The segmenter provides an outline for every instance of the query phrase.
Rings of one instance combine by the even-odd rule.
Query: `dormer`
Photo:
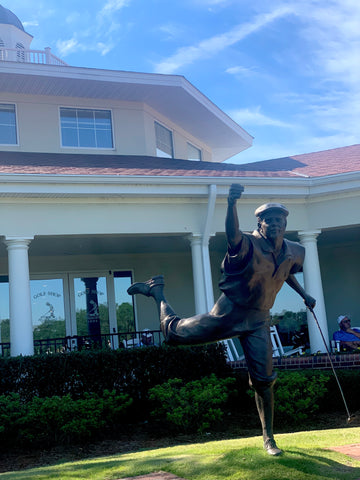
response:
[[[14,49],[11,60],[16,61],[24,61],[25,56],[23,50],[29,50],[33,38],[34,37],[26,32],[21,22],[14,13],[0,5],[0,49]]]
[[[47,46],[44,51],[38,50],[31,50],[30,46],[33,36],[26,32],[19,18],[12,12],[1,5],[0,6],[0,61],[44,64],[63,65],[67,65],[66,63],[51,53],[51,49]]]

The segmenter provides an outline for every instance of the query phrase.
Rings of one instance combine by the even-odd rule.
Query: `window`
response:
[[[111,113],[109,110],[98,110],[70,108],[60,108],[61,135],[63,147],[94,148],[113,148],[113,143]]]
[[[9,145],[16,145],[17,143],[16,113],[15,109],[15,105],[5,104],[0,104],[0,144]]]
[[[202,161],[200,160],[202,160],[201,151],[201,150],[189,143],[187,143],[187,156],[188,160]]]
[[[157,156],[162,157],[173,158],[173,145],[172,132],[168,129],[156,122],[155,123],[156,149]]]
[[[0,343],[5,342],[10,342],[10,337],[9,302],[9,288],[8,277],[0,275],[0,306],[1,304],[0,313]],[[0,345],[0,356],[2,353],[2,348]]]
[[[63,280],[60,278],[47,278],[45,279],[31,279],[30,283],[32,307],[32,317],[34,340],[44,340],[52,338],[56,338],[65,337],[66,333],[65,325],[64,292]]]
[[[115,298],[116,306],[116,315],[118,332],[131,332],[136,330],[133,301],[133,297],[128,294],[127,290],[130,286],[132,282],[132,275],[130,271],[114,271],[114,278]]]

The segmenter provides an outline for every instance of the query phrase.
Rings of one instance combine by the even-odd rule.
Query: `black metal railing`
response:
[[[114,350],[120,348],[133,348],[145,346],[159,346],[163,343],[164,339],[160,330],[147,330],[146,332],[142,331],[137,331],[113,333],[97,335],[80,335],[46,339],[34,340],[34,354],[52,354],[93,349],[109,348]],[[0,357],[6,357],[10,356],[10,342],[4,342],[0,344]]]

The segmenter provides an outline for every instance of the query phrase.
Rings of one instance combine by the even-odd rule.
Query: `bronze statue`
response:
[[[228,249],[222,264],[222,278],[219,284],[222,293],[210,312],[187,318],[178,317],[164,297],[164,280],[162,275],[156,276],[145,282],[134,283],[128,290],[129,295],[142,294],[154,298],[159,311],[161,329],[167,343],[173,345],[205,344],[234,337],[239,337],[248,366],[250,382],[255,391],[255,399],[261,422],[265,449],[269,455],[278,455],[282,453],[276,444],[273,435],[273,415],[274,409],[273,388],[276,378],[272,363],[272,347],[269,328],[270,310],[281,287],[285,281],[303,298],[306,305],[313,308],[316,300],[307,294],[293,275],[302,270],[305,253],[304,248],[298,243],[284,239],[288,213],[286,207],[278,203],[270,203],[260,206],[255,212],[258,222],[258,229],[251,234],[242,232],[239,228],[236,203],[241,196],[243,189],[242,185],[234,184],[230,187],[225,225]]]

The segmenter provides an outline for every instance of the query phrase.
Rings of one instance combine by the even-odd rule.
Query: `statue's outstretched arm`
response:
[[[296,278],[293,274],[290,274],[287,279],[286,282],[288,285],[302,297],[306,306],[312,309],[315,307],[316,301],[313,297],[306,293],[302,286],[299,283]]]
[[[240,198],[242,193],[244,189],[242,185],[238,184],[232,184],[229,191],[228,198],[228,205],[225,223],[225,227],[228,243],[231,249],[235,249],[240,243],[242,238],[242,234],[240,230],[236,206],[236,201]]]

